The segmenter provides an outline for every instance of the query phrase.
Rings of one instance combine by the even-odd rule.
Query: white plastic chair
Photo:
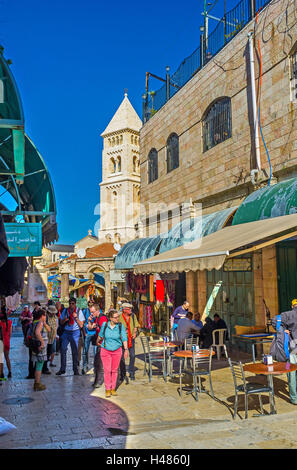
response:
[[[214,329],[212,333],[212,342],[213,340],[212,348],[216,348],[217,359],[220,360],[221,356],[221,348],[224,348],[226,359],[228,359],[228,355],[225,340],[227,333],[227,329]],[[218,341],[218,342],[215,341],[219,340]]]

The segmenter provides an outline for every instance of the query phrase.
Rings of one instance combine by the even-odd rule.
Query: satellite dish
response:
[[[86,256],[86,252],[85,248],[82,248],[78,250],[77,253],[78,258],[82,259],[83,258]]]
[[[113,246],[116,251],[119,251],[121,249],[121,245],[119,243],[115,243]]]

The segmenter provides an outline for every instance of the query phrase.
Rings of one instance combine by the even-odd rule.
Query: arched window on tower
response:
[[[114,158],[111,158],[110,163],[110,173],[116,173],[117,170],[116,165],[117,167],[116,162]]]
[[[173,133],[168,137],[167,142],[167,146],[166,148],[167,152],[167,173],[179,167],[179,138],[177,134]]]
[[[136,173],[138,172],[138,157],[134,155],[133,158],[133,172]]]
[[[121,172],[121,159],[120,155],[117,159],[117,171],[120,172]]]
[[[226,140],[232,136],[231,102],[231,98],[227,97],[222,98],[218,99],[209,107],[202,120],[203,126],[203,150],[204,152]]]
[[[158,179],[158,153],[156,149],[154,148],[150,150],[148,157],[148,183],[151,183],[157,179]]]

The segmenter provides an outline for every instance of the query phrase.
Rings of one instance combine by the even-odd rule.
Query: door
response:
[[[222,281],[222,285],[218,292],[209,315],[213,320],[213,316],[216,312],[224,319],[227,325],[230,335],[235,334],[234,325],[240,325],[247,326],[255,324],[254,288],[253,281],[253,271],[230,271],[226,272],[222,269],[218,270],[207,271],[207,293],[208,299],[211,294],[215,285],[220,281]]]
[[[279,312],[283,312],[291,310],[291,300],[297,298],[297,241],[289,241],[287,242],[283,242],[276,245],[277,259],[277,273],[278,283],[279,305]]]

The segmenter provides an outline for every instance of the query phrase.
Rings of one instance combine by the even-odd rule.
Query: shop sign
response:
[[[126,273],[121,271],[114,270],[110,270],[110,282],[117,283],[124,283],[126,279]]]
[[[42,231],[40,223],[4,223],[7,241],[10,252],[9,257],[37,257],[42,255]]]
[[[231,258],[226,260],[223,267],[223,271],[227,272],[228,271],[252,271],[252,258],[250,257],[248,258]]]

